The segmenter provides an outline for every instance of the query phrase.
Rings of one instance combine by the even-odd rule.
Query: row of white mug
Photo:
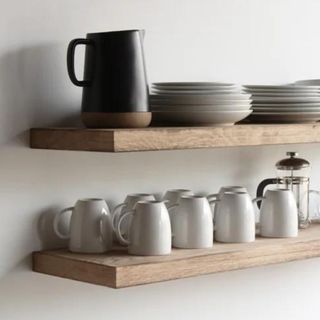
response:
[[[292,191],[287,189],[280,189],[268,190],[263,197],[252,200],[244,187],[237,186],[221,187],[219,193],[206,196],[195,196],[191,190],[179,189],[167,191],[163,199],[159,201],[151,194],[131,194],[127,196],[124,202],[116,206],[111,213],[105,200],[101,199],[84,199],[78,200],[75,206],[63,210],[55,215],[53,229],[60,238],[69,239],[69,248],[71,252],[94,253],[102,253],[112,250],[114,234],[120,244],[128,246],[128,254],[139,255],[170,255],[172,247],[192,249],[209,248],[213,246],[213,241],[229,243],[240,243],[251,242],[255,240],[256,230],[254,203],[261,200],[260,221],[260,236],[265,237],[296,237],[298,233],[298,215],[296,202]],[[72,211],[69,230],[66,234],[62,233],[59,227],[60,216],[68,211]]]

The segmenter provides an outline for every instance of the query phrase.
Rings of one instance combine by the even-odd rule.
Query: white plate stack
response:
[[[253,112],[250,117],[250,121],[262,123],[298,123],[315,122],[320,120],[320,86],[314,86],[291,84],[293,85],[248,85],[244,86],[244,90],[252,95],[252,106]]]
[[[151,110],[153,114],[153,120],[155,124],[168,125],[202,126],[223,125],[231,125],[245,118],[252,112],[251,105],[250,95],[242,93],[241,89],[234,84],[210,82],[162,82],[152,84],[152,89],[150,97]]]

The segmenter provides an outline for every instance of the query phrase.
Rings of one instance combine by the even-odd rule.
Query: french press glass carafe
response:
[[[289,157],[281,160],[276,163],[277,173],[277,177],[263,180],[258,186],[257,191],[257,197],[263,196],[264,189],[269,185],[276,184],[278,188],[285,189],[289,189],[293,191],[296,201],[298,210],[298,214],[299,228],[306,228],[309,224],[309,191],[310,169],[310,163],[306,160],[298,157],[298,152],[286,152]]]

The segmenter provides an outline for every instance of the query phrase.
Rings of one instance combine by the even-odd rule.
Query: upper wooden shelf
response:
[[[213,273],[279,263],[316,257],[320,257],[320,225],[312,225],[307,229],[301,230],[297,238],[272,239],[264,238],[257,238],[255,242],[239,244],[229,244],[215,243],[211,249],[174,249],[170,256],[129,256],[124,248],[119,248],[107,254],[75,254],[63,249],[59,250],[35,252],[33,256],[33,270],[38,272],[70,279],[117,288],[146,284],[150,283],[183,278]]]
[[[96,129],[74,128],[35,128],[30,130],[30,144],[31,148],[45,149],[68,150],[111,152],[146,151],[165,150],[172,150],[206,148],[241,146],[251,146],[284,144],[320,142],[320,124],[244,124],[240,125],[215,127],[172,127],[168,128],[160,127],[152,127],[141,129]]]

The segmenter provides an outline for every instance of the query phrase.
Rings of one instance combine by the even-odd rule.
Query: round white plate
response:
[[[255,104],[268,103],[287,103],[285,104],[292,103],[309,103],[307,102],[319,103],[320,101],[320,97],[275,97],[254,97],[256,98],[252,99]]]
[[[247,111],[229,111],[197,112],[153,112],[153,119],[155,122],[175,124],[178,125],[192,125],[199,126],[222,125],[230,125],[243,119],[247,117],[253,110]]]
[[[231,100],[211,101],[207,102],[205,101],[202,103],[198,101],[193,101],[187,100],[181,103],[173,102],[173,103],[166,101],[156,100],[158,101],[152,100],[151,99],[150,104],[151,106],[155,106],[153,105],[166,107],[175,106],[186,105],[190,105],[195,106],[193,105],[201,106],[205,105],[216,106],[223,106],[227,105],[234,106],[250,105],[251,107],[251,100]]]
[[[320,91],[320,87],[316,86],[308,86],[303,88],[295,87],[297,86],[293,86],[289,88],[267,89],[261,88],[255,89],[243,88],[243,91],[250,93],[294,93],[304,93],[318,92]]]
[[[171,86],[178,87],[186,87],[184,86],[201,87],[207,86],[214,87],[227,87],[234,86],[236,85],[231,83],[211,82],[158,82],[151,84],[156,87],[173,87]]]
[[[285,97],[289,98],[293,97],[297,97],[306,98],[304,97],[311,98],[320,98],[320,90],[319,92],[307,93],[253,93],[253,92],[251,93],[253,101],[256,98],[265,97],[269,98],[276,97],[274,98],[281,97]]]
[[[252,109],[250,104],[237,105],[231,104],[232,105],[229,104],[225,105],[167,105],[150,105],[151,111],[164,111],[169,112],[174,111],[178,112],[203,111],[244,111]]]
[[[255,111],[250,118],[254,121],[265,122],[292,122],[297,123],[302,122],[300,123],[307,122],[315,122],[319,120],[320,120],[320,112],[304,113],[297,112],[287,113],[262,112],[256,113]]]
[[[281,108],[263,107],[253,107],[254,113],[259,112],[281,113],[285,113],[290,112],[288,113],[296,112],[303,113],[316,112],[320,112],[320,107],[304,108]]]
[[[301,85],[289,84],[287,85],[244,85],[243,87],[247,90],[267,90],[265,89],[272,90],[278,90],[276,89],[283,90],[306,90],[312,90],[310,89],[320,90],[320,85],[318,88],[314,87],[310,88],[310,86],[305,85]]]
[[[320,103],[291,103],[287,104],[283,103],[278,104],[276,103],[262,103],[260,104],[252,103],[252,106],[255,107],[263,107],[282,108],[298,108],[300,109],[314,107],[320,107]]]
[[[174,90],[178,91],[183,90],[198,90],[196,91],[203,90],[222,90],[227,91],[241,89],[241,87],[237,86],[159,86],[161,87],[156,86],[152,86],[151,89],[153,90],[157,89],[158,90]]]
[[[294,85],[298,85],[311,86],[320,86],[320,79],[309,79],[305,80],[300,80],[295,82]]]
[[[191,94],[200,95],[198,94],[205,95],[225,94],[241,94],[242,92],[241,90],[235,89],[231,89],[223,90],[225,89],[205,90],[163,90],[153,89],[152,88],[151,93],[161,95],[186,95]]]
[[[211,102],[224,101],[229,100],[242,100],[247,101],[250,99],[251,95],[247,94],[225,94],[203,95],[195,95],[191,94],[187,95],[155,94],[150,95],[150,97],[151,101],[167,101],[173,104],[176,102],[179,104],[183,103],[192,104],[202,103],[211,104]]]

